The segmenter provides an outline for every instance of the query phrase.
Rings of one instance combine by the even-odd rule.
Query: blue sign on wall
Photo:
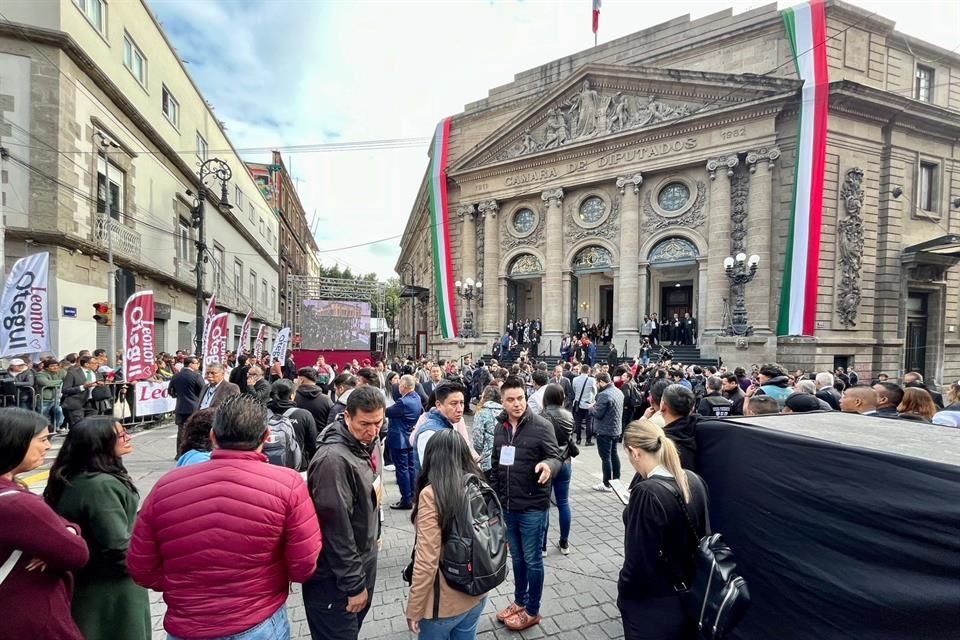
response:
[[[69,307],[65,306],[61,308],[63,317],[70,318],[77,318],[77,307]]]

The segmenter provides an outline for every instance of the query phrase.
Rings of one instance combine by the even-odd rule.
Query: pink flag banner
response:
[[[258,363],[262,357],[266,336],[267,325],[261,324],[259,328],[254,347],[254,358]]]
[[[124,346],[123,369],[124,380],[129,383],[149,379],[155,375],[157,368],[155,354],[154,294],[152,290],[135,292],[127,301],[124,310]]]
[[[208,339],[211,323],[216,315],[216,296],[214,295],[209,299],[207,310],[204,321],[202,345],[202,353],[197,355],[203,357],[208,351]]]
[[[228,325],[229,313],[220,313],[214,317],[210,324],[208,335],[207,347],[204,359],[204,371],[210,364],[222,364],[226,361],[226,357],[229,329]]]
[[[243,323],[236,347],[236,356],[247,354],[250,352],[248,347],[249,343],[252,317],[252,309],[246,316]]]

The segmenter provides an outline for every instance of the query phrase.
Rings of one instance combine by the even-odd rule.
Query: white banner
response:
[[[142,381],[135,384],[136,408],[136,416],[143,416],[161,414],[173,412],[176,406],[176,399],[168,395],[168,382]]]
[[[237,357],[238,356],[250,353],[249,347],[249,343],[252,314],[252,309],[245,317],[237,343],[236,352]]]
[[[42,353],[50,350],[50,337],[48,309],[48,279],[49,253],[44,252],[26,256],[15,263],[7,280],[0,301],[0,317],[2,321],[0,328],[0,357],[28,353]]]
[[[277,362],[275,361],[285,362],[288,345],[291,331],[290,327],[285,327],[277,335],[271,356],[271,362]]]

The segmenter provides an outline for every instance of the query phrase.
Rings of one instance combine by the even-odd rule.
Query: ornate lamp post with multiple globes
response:
[[[751,255],[748,260],[744,253],[740,253],[735,257],[725,257],[723,264],[735,298],[731,324],[725,330],[726,335],[741,336],[750,336],[753,332],[753,328],[749,323],[745,302],[745,286],[752,281],[758,269],[760,258],[756,255]]]
[[[458,296],[467,302],[465,312],[461,321],[460,336],[464,338],[478,338],[479,334],[474,325],[474,314],[471,308],[471,302],[475,300],[482,305],[482,281],[476,281],[472,278],[468,277],[464,282],[457,280],[455,283],[455,289]]]

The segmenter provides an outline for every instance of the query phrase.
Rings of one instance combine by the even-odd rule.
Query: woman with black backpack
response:
[[[619,576],[617,603],[622,615],[625,640],[689,640],[697,636],[685,613],[680,592],[691,585],[694,571],[694,550],[699,539],[705,535],[708,503],[705,486],[699,476],[682,468],[676,446],[661,427],[645,418],[630,424],[624,432],[624,447],[637,474],[631,484],[629,502],[624,512],[624,564]]]
[[[474,462],[470,449],[459,433],[452,429],[437,431],[427,443],[421,472],[417,480],[416,495],[412,516],[416,536],[412,576],[406,614],[409,629],[422,640],[471,640],[476,638],[478,623],[486,602],[486,594],[472,595],[451,587],[441,569],[441,558],[448,535],[465,508],[464,476],[472,474],[483,480],[483,474]]]

